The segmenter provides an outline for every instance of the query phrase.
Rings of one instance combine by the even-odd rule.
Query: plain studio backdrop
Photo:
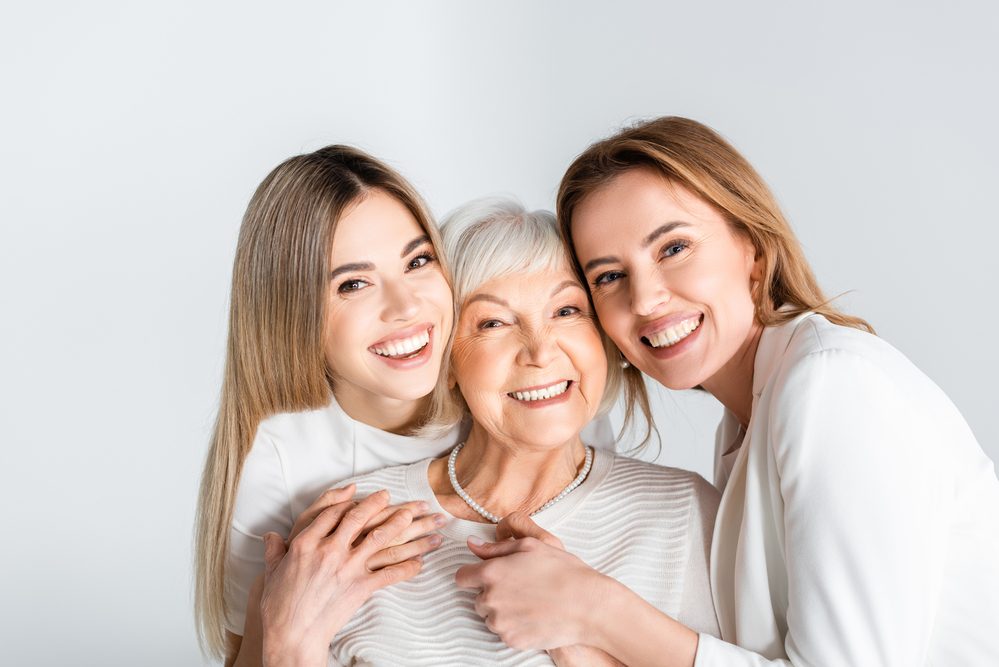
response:
[[[590,143],[637,119],[672,114],[698,118],[731,139],[769,181],[799,235],[823,287],[847,310],[864,317],[949,393],[994,461],[999,457],[997,247],[999,11],[992,2],[685,3],[598,2],[171,2],[38,2],[6,7],[0,30],[3,96],[0,266],[3,439],[0,478],[4,524],[0,629],[4,665],[199,665],[191,602],[191,548],[197,486],[219,391],[225,343],[229,278],[241,215],[258,181],[284,158],[332,143],[353,143],[386,160],[414,182],[439,216],[474,196],[510,192],[532,207],[551,208],[563,169]],[[711,397],[664,393],[654,400],[663,441],[660,460],[710,474],[714,426],[720,410]]]

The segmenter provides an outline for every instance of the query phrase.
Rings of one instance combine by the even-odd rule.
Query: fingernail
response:
[[[434,524],[437,526],[444,526],[447,522],[447,517],[443,514],[438,513],[434,517]]]
[[[429,504],[426,502],[420,502],[417,507],[419,512],[421,513],[425,513],[429,511]]]
[[[443,542],[443,536],[439,535],[440,534],[435,534],[430,537],[430,544],[435,547],[440,546]]]
[[[468,537],[468,543],[475,546],[482,546],[486,542],[477,536],[473,535]]]

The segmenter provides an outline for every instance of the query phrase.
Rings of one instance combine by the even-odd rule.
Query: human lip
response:
[[[507,396],[522,403],[547,403],[559,398],[565,397],[569,389],[573,382],[566,379],[561,380],[541,385],[537,385],[516,390],[507,393]]]
[[[392,359],[403,359],[418,355],[430,343],[433,326],[428,323],[422,323],[395,332],[369,346],[369,351],[381,357]]]
[[[656,349],[671,347],[686,339],[698,329],[703,319],[703,313],[678,313],[661,318],[639,329],[639,335],[643,344]]]

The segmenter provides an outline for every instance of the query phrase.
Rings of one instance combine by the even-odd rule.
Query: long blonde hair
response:
[[[662,175],[670,183],[681,185],[714,207],[736,231],[750,240],[762,262],[763,274],[759,287],[753,294],[756,319],[765,326],[783,323],[806,311],[819,313],[834,323],[874,333],[873,328],[863,319],[840,312],[822,292],[806,259],[800,244],[766,183],[743,156],[717,133],[701,123],[683,117],[662,117],[635,125],[592,145],[574,160],[562,178],[557,199],[557,213],[563,238],[572,249],[572,220],[575,209],[587,196],[620,174],[635,168],[648,168]],[[648,411],[647,399],[636,390],[642,383],[641,372],[632,366],[626,372],[626,393],[637,400],[644,412]],[[586,285],[577,257],[573,255],[577,271]],[[633,400],[627,400],[628,410],[632,410]]]
[[[226,359],[219,408],[201,482],[195,541],[195,613],[201,645],[212,656],[221,658],[225,651],[224,626],[227,611],[224,596],[230,525],[241,471],[261,420],[278,413],[316,409],[329,404],[333,384],[324,356],[322,336],[326,312],[332,242],[336,224],[349,208],[375,188],[386,192],[406,206],[429,237],[447,275],[438,232],[423,200],[405,179],[389,167],[354,147],[335,145],[285,160],[262,181],[251,199],[242,222],[233,268]],[[434,388],[426,421],[433,423],[441,410],[449,410],[446,381]]]

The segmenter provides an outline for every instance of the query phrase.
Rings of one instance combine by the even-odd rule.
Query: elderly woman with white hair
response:
[[[650,605],[700,631],[717,635],[718,629],[708,584],[708,553],[719,493],[696,474],[625,458],[590,446],[579,437],[584,426],[616,400],[621,384],[620,359],[612,359],[596,325],[586,291],[576,278],[551,213],[527,211],[509,200],[481,199],[456,210],[442,225],[444,249],[454,270],[453,285],[458,313],[448,371],[453,397],[472,419],[467,439],[441,458],[387,468],[352,479],[361,497],[386,488],[395,502],[422,501],[451,520],[442,530],[441,547],[423,557],[423,569],[415,578],[375,592],[340,629],[331,643],[331,665],[465,665],[615,664],[610,657],[584,646],[563,647],[549,652],[519,650],[515,636],[507,646],[489,628],[497,620],[478,616],[478,591],[460,588],[455,579],[458,569],[485,565],[469,548],[499,538],[529,515],[543,529],[557,533],[570,553],[598,571],[626,584]],[[601,604],[564,591],[566,606]]]

